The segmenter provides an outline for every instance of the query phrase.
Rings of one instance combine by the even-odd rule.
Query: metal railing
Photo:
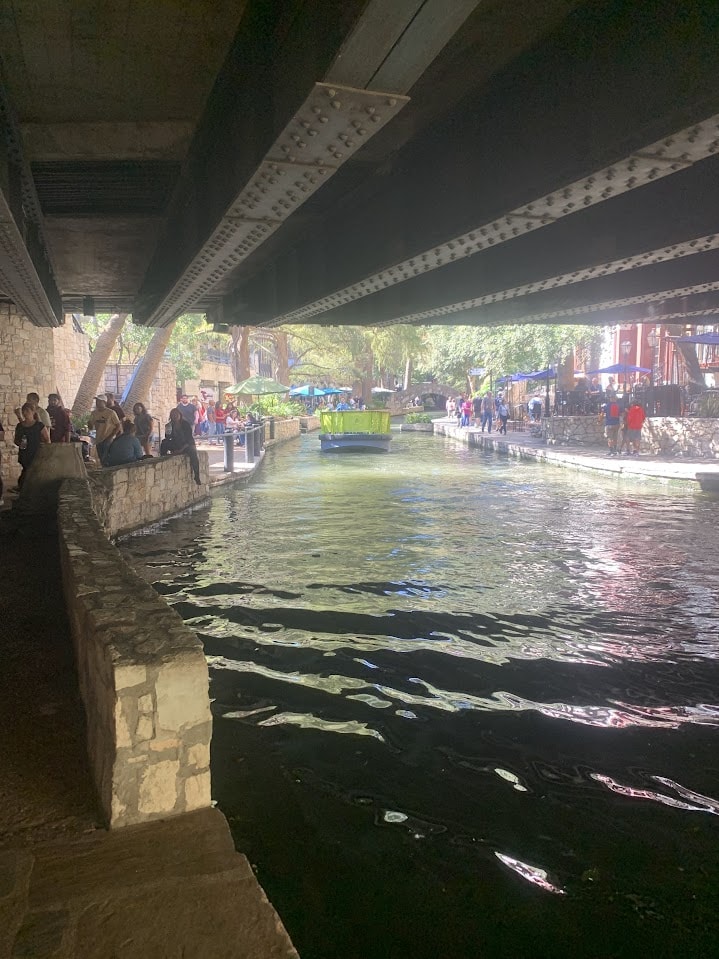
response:
[[[223,468],[224,472],[234,472],[235,450],[244,451],[244,462],[250,464],[260,457],[264,445],[266,424],[262,422],[245,427],[237,431],[226,431],[222,436],[224,443],[224,461]]]

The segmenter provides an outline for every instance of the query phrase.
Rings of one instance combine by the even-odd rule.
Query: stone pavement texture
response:
[[[205,809],[153,823],[108,832],[102,827],[86,755],[86,731],[62,591],[56,530],[40,526],[16,529],[6,513],[0,524],[0,577],[4,587],[0,596],[0,748],[0,959],[229,959],[289,959],[297,954],[243,855],[236,853],[226,821],[217,809]]]

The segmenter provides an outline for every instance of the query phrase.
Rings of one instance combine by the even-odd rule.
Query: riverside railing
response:
[[[260,457],[265,437],[265,423],[250,424],[238,431],[227,431],[223,434],[224,446],[224,461],[223,468],[224,472],[234,472],[235,450],[244,451],[244,462],[251,464]],[[244,442],[240,441],[240,447],[236,446],[237,437],[243,437]]]

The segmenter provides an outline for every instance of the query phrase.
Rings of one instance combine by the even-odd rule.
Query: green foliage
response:
[[[270,396],[259,398],[248,408],[253,412],[263,416],[288,417],[292,417],[302,415],[306,415],[305,407],[301,404],[294,401],[283,400]]]
[[[215,334],[206,323],[204,314],[183,314],[176,321],[167,350],[167,356],[176,367],[178,384],[197,377],[203,362],[204,349],[209,346],[221,349],[227,349],[227,335]],[[154,328],[137,325],[128,320],[121,331],[110,359],[111,363],[135,365],[144,354],[154,333]],[[108,324],[111,314],[106,313],[83,318],[82,327],[88,336],[91,352],[99,336]]]
[[[437,379],[462,388],[466,386],[468,369],[478,365],[492,370],[495,377],[503,374],[540,369],[567,357],[578,346],[589,347],[601,339],[602,333],[600,328],[586,326],[544,325],[496,326],[495,327],[445,326],[427,328],[429,368]]]
[[[405,423],[410,424],[425,424],[432,423],[432,419],[431,416],[425,413],[411,413],[406,415],[405,419]]]

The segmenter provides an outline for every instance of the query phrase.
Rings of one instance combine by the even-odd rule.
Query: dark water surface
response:
[[[220,493],[208,509],[166,524],[158,534],[134,538],[123,551],[202,637],[210,662],[215,727],[212,764],[214,794],[304,959],[436,959],[440,957],[706,957],[719,955],[719,610],[717,501],[663,487],[631,485],[500,458],[421,435],[403,434],[389,455],[319,455],[316,434],[271,452],[253,485]]]

